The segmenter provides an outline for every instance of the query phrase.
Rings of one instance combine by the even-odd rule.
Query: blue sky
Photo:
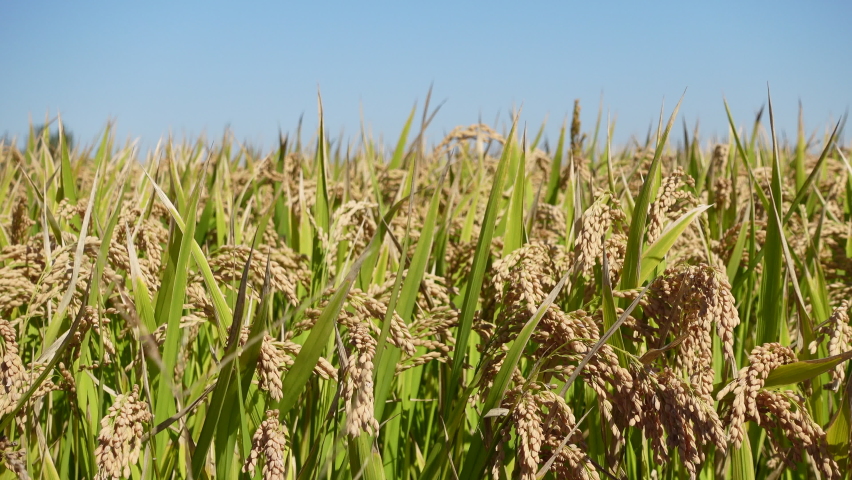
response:
[[[0,134],[22,135],[31,117],[37,123],[58,111],[81,143],[91,142],[110,118],[115,119],[119,138],[140,138],[143,146],[152,146],[164,134],[193,137],[203,132],[216,140],[229,124],[238,139],[269,149],[277,139],[278,128],[293,132],[302,113],[309,134],[317,125],[316,90],[321,88],[329,133],[358,137],[361,114],[373,132],[393,144],[413,104],[422,105],[430,84],[434,84],[433,105],[445,100],[428,133],[434,143],[455,125],[506,120],[511,107],[523,105],[522,121],[534,131],[547,116],[551,143],[576,97],[581,99],[585,129],[591,129],[603,94],[604,111],[617,118],[615,142],[624,143],[634,134],[642,138],[665,100],[666,116],[687,87],[681,114],[691,126],[699,119],[704,140],[728,132],[722,99],[726,97],[739,124],[749,124],[766,98],[766,84],[770,84],[778,126],[794,136],[799,99],[804,103],[807,130],[822,129],[852,106],[852,1],[807,2],[440,2],[16,2],[0,0],[0,45],[4,66],[0,81]]]

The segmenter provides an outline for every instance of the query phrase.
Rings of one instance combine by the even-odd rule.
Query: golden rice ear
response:
[[[29,239],[28,231],[30,227],[37,223],[29,218],[29,206],[25,193],[19,193],[12,210],[9,235],[10,244],[25,244]]]
[[[520,478],[524,480],[535,480],[540,462],[540,453],[544,437],[540,412],[535,397],[528,392],[523,392],[512,415],[518,437],[518,454],[520,466]]]
[[[691,177],[687,176],[679,165],[675,170],[663,179],[657,198],[651,205],[648,222],[647,233],[647,244],[652,244],[657,240],[668,222],[675,219],[688,208],[696,206],[699,201],[688,191],[682,188],[686,186],[694,186],[694,182]]]
[[[721,390],[717,395],[717,399],[721,400],[731,392],[734,396],[726,419],[726,423],[730,429],[729,438],[734,448],[738,448],[744,440],[745,429],[744,424],[747,419],[760,419],[757,407],[757,397],[771,371],[780,366],[791,363],[796,361],[796,354],[788,347],[783,346],[778,343],[771,343],[755,347],[748,358],[750,364],[740,370],[736,379]]]
[[[361,321],[349,328],[348,337],[354,347],[354,351],[347,361],[345,384],[343,391],[343,396],[346,403],[346,432],[349,436],[356,437],[362,432],[366,432],[373,436],[378,430],[379,426],[374,416],[374,387],[373,376],[376,341],[365,322]]]
[[[609,206],[610,199],[609,195],[603,195],[596,200],[594,204],[583,213],[580,228],[575,245],[575,261],[586,277],[591,278],[593,274],[593,270],[596,263],[602,263],[600,260],[603,254],[605,246],[604,235],[611,226],[613,218],[613,209]]]
[[[811,354],[817,353],[817,348],[819,344],[827,338],[828,340],[827,348],[829,356],[836,356],[852,350],[852,326],[849,325],[849,301],[845,299],[833,310],[831,315],[828,319],[815,333],[815,340],[811,342],[808,348]],[[845,364],[839,362],[830,373],[831,379],[831,383],[827,384],[826,388],[830,390],[838,390],[845,378],[846,368]]]
[[[279,412],[275,410],[267,410],[265,418],[258,427],[252,438],[252,448],[242,468],[242,472],[253,473],[261,459],[263,465],[262,472],[264,480],[283,480],[287,478],[288,470],[287,456],[289,445],[289,432],[285,425],[279,421]]]
[[[0,439],[0,455],[6,468],[16,474],[18,478],[26,479],[29,478],[26,457],[26,450],[17,450],[18,442],[14,442],[4,437]]]
[[[711,400],[695,391],[687,380],[681,379],[680,374],[667,367],[658,373],[648,369],[635,367],[631,369],[634,381],[632,394],[640,404],[629,421],[630,425],[642,429],[657,463],[664,464],[667,457],[673,453],[670,449],[676,449],[686,469],[692,477],[697,474],[698,469],[706,460],[706,453],[711,445],[716,447],[720,452],[725,450],[726,442],[724,429]]]
[[[153,418],[149,410],[147,402],[139,400],[139,387],[135,385],[130,393],[118,395],[106,415],[101,420],[101,430],[98,436],[98,445],[95,450],[95,462],[98,470],[94,478],[98,480],[110,480],[118,478],[126,478],[130,476],[130,467],[138,463],[146,424]]]
[[[17,333],[10,323],[4,319],[0,319],[0,348],[2,352],[2,359],[0,365],[0,385],[4,385],[4,393],[0,398],[0,415],[5,415],[13,411],[24,392],[27,388],[26,383],[27,373],[19,354],[19,345],[17,339]]]
[[[758,422],[768,431],[778,428],[783,434],[784,442],[775,435],[768,435],[774,451],[779,452],[785,449],[786,441],[791,442],[793,446],[790,457],[787,461],[801,461],[807,456],[812,463],[814,468],[827,478],[841,477],[841,471],[829,451],[825,433],[820,426],[811,417],[805,404],[805,399],[795,392],[791,391],[780,391],[760,390],[755,397],[755,401],[759,415],[754,421]]]

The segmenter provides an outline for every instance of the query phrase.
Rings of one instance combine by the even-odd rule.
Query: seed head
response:
[[[763,426],[775,451],[781,451],[788,440],[793,446],[788,461],[791,465],[801,460],[803,454],[807,454],[813,464],[814,468],[828,479],[842,477],[840,470],[829,452],[825,433],[819,425],[811,418],[805,406],[805,400],[793,391],[778,392],[763,389],[757,393],[755,400],[759,417],[749,418]],[[780,439],[776,431],[782,432]]]
[[[354,437],[365,431],[372,434],[378,431],[379,425],[374,416],[374,393],[373,374],[374,368],[373,359],[375,355],[376,342],[365,323],[361,322],[350,327],[348,334],[349,341],[355,346],[353,353],[349,358],[348,368],[348,374],[343,392],[346,403],[346,433]]]
[[[0,320],[0,353],[2,357],[0,361],[0,394],[0,414],[5,415],[13,411],[26,388],[26,372],[18,352],[17,334],[15,330],[7,320]]]
[[[264,480],[285,480],[287,472],[287,464],[285,456],[288,442],[288,431],[285,425],[280,423],[278,419],[279,412],[275,410],[267,410],[266,418],[260,425],[254,434],[252,440],[252,449],[242,469],[243,472],[252,472],[256,469],[259,459],[263,460],[263,467],[262,471]]]
[[[532,393],[525,392],[521,397],[513,414],[513,418],[519,438],[518,455],[520,462],[520,479],[525,480],[535,480],[538,468],[543,438],[543,434],[539,408]]]
[[[26,195],[19,195],[14,205],[11,216],[10,235],[10,240],[11,244],[16,245],[24,244],[29,240],[27,232],[32,224],[36,223],[28,217],[28,204]]]
[[[722,399],[731,391],[734,395],[726,420],[730,428],[729,438],[732,444],[737,448],[742,444],[744,433],[743,423],[750,418],[760,423],[760,418],[757,399],[766,379],[774,368],[796,361],[795,353],[788,347],[783,346],[778,343],[768,343],[754,348],[749,356],[749,365],[739,370],[738,377],[719,392],[717,399]]]
[[[649,244],[655,241],[663,231],[668,219],[677,215],[685,206],[696,203],[694,198],[689,192],[680,189],[686,185],[694,185],[694,180],[683,172],[682,168],[678,167],[675,171],[663,179],[656,201],[651,205],[648,220],[648,227],[647,240]]]
[[[810,353],[816,353],[818,345],[825,337],[828,337],[828,353],[832,356],[840,354],[852,349],[852,326],[849,325],[849,301],[844,299],[821,328],[819,328],[816,333],[816,339],[810,343],[809,347]],[[845,363],[840,363],[830,373],[832,381],[825,387],[832,390],[837,390],[844,380],[846,368]]]
[[[17,442],[9,441],[4,435],[0,439],[0,464],[5,465],[7,469],[14,471],[19,480],[27,480],[30,478],[27,471],[26,450],[17,450]]]
[[[147,403],[139,400],[138,395],[138,386],[134,386],[131,393],[118,395],[106,415],[101,421],[101,430],[98,437],[98,445],[95,450],[95,457],[98,470],[94,480],[117,480],[131,477],[131,466],[138,463],[144,430],[144,424],[150,421],[152,417],[149,411]]]

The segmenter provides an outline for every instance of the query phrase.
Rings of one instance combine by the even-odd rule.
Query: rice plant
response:
[[[584,132],[578,108],[553,147],[525,131],[517,114],[503,131],[481,123],[455,129],[433,147],[424,140],[434,112],[426,103],[418,130],[413,109],[394,148],[386,148],[365,133],[350,145],[326,135],[320,106],[318,127],[311,137],[286,136],[266,154],[225,135],[220,141],[164,142],[143,156],[135,143],[117,144],[109,126],[97,145],[71,147],[58,119],[58,142],[47,129],[32,129],[25,146],[0,144],[0,478],[91,479],[394,479],[849,478],[852,389],[847,360],[852,357],[852,167],[839,140],[843,121],[808,138],[801,124],[794,144],[778,142],[771,106],[743,128],[728,114],[730,130],[722,141],[707,141],[684,126],[682,139],[672,140],[677,107],[649,138],[618,147],[610,142],[614,125],[599,121]]]

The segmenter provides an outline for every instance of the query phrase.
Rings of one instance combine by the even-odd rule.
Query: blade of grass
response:
[[[230,326],[232,319],[232,313],[206,259],[206,255],[201,249],[197,242],[193,239],[191,247],[191,251],[193,260],[201,272],[207,289],[211,296],[215,314],[218,321],[217,325],[223,339],[226,337],[225,326]],[[165,193],[149,174],[145,172],[156,193],[169,212],[177,227],[184,232],[186,231],[186,224],[183,218],[174,205]]]
[[[96,171],[86,211],[84,215],[78,240],[74,258],[74,262],[68,288],[62,298],[48,326],[45,336],[44,343],[48,345],[52,344],[55,340],[64,322],[65,316],[65,312],[71,301],[76,290],[76,286],[82,264],[86,242],[87,234],[92,215],[92,211],[95,204],[95,196],[100,175],[100,171]]]
[[[164,308],[166,331],[162,354],[163,369],[160,373],[156,399],[154,406],[154,423],[160,423],[176,412],[176,402],[180,396],[180,390],[171,379],[177,364],[181,334],[180,321],[182,317],[187,286],[188,271],[190,267],[191,247],[195,243],[194,236],[195,222],[198,200],[202,189],[204,174],[199,177],[185,210],[186,223],[182,233],[173,228],[172,248],[179,247],[170,285],[170,294]],[[164,431],[155,438],[158,462],[163,462],[166,449],[167,435]],[[173,272],[167,271],[167,275]]]
[[[741,221],[742,224],[734,247],[727,265],[726,273],[730,284],[733,284],[741,263],[743,254],[746,249],[745,243],[749,235],[747,234],[749,226],[749,222],[745,220],[745,216],[747,216],[750,210],[750,204],[747,204],[748,210],[744,212],[744,217]]]
[[[700,205],[688,211],[676,220],[669,224],[656,241],[650,245],[642,254],[639,281],[640,285],[650,278],[656,267],[662,262],[666,255],[680,236],[692,223],[697,218],[704,212],[711,207],[708,205]]]
[[[764,388],[779,387],[802,382],[813,378],[829,371],[838,365],[852,358],[852,350],[826,358],[810,360],[799,361],[778,367],[771,372],[764,383]]]
[[[314,210],[314,214],[317,225],[326,235],[329,233],[331,206],[329,202],[327,183],[327,145],[325,136],[325,132],[323,108],[321,96],[318,90],[319,130],[317,144],[315,172],[316,178],[316,197]]]
[[[734,480],[755,480],[755,476],[754,461],[750,443],[747,436],[745,441],[743,442],[740,448],[734,450],[731,454],[731,478]]]
[[[525,188],[526,180],[525,176],[526,168],[526,147],[522,144],[520,159],[517,166],[517,170],[514,173],[514,181],[513,188],[506,215],[506,229],[503,236],[504,243],[503,250],[503,255],[505,256],[523,245],[525,238],[524,212]]]
[[[230,413],[226,413],[226,418],[222,418],[223,413],[233,411],[236,387],[234,383],[235,369],[234,354],[238,344],[237,340],[239,336],[248,280],[248,273],[254,249],[251,249],[243,269],[234,312],[234,320],[231,326],[222,363],[228,362],[221,367],[204,420],[203,426],[191,461],[193,478],[200,478],[207,460],[207,454],[211,445],[215,443],[216,470],[218,475],[230,476],[231,462],[233,455],[233,450],[236,440],[236,432],[231,430],[232,420]]]
[[[343,281],[337,288],[335,293],[329,301],[328,305],[324,308],[289,370],[283,380],[282,385],[283,397],[279,403],[279,411],[282,418],[294,406],[327,344],[333,330],[334,324],[350,289],[357,277],[361,267],[367,257],[371,255],[381,244],[387,230],[385,228],[402,205],[406,199],[395,204],[388,212],[376,232],[368,247],[353,264]]]
[[[852,377],[847,377],[841,399],[838,406],[838,412],[826,430],[826,437],[829,446],[829,450],[837,461],[842,471],[848,467],[850,462],[849,453],[850,439],[852,419]]]
[[[779,340],[781,324],[785,321],[786,316],[781,304],[778,300],[782,297],[784,286],[782,232],[779,228],[779,223],[771,220],[767,225],[764,246],[763,272],[760,284],[760,314],[756,327],[756,344],[760,345]],[[768,208],[771,217],[775,211],[781,211],[781,176],[777,142],[775,136],[773,108],[770,96],[769,101],[769,111],[772,134],[773,147],[772,158],[772,169],[770,185],[771,206],[775,208]]]
[[[245,314],[249,271],[254,250],[253,246],[250,251],[241,276],[234,312],[234,319],[230,328],[229,336],[226,345],[226,357],[222,360],[231,362],[221,372],[217,384],[225,378],[224,388],[214,390],[210,405],[218,404],[222,406],[218,416],[215,411],[211,410],[214,415],[205,416],[205,424],[210,420],[216,419],[215,426],[214,448],[216,461],[217,478],[227,478],[233,476],[234,461],[234,450],[241,421],[245,416],[245,406],[241,399],[244,395],[240,384],[239,365],[231,360],[238,346],[243,317]],[[216,400],[219,394],[224,395],[220,402]],[[199,451],[197,447],[195,456],[199,456]],[[255,242],[258,235],[259,231],[255,235]],[[239,416],[233,413],[239,411]],[[226,412],[225,417],[220,416]],[[248,431],[243,433],[248,436]]]
[[[388,462],[382,462],[380,455],[377,463],[376,457],[378,454],[371,449],[371,435],[363,432],[355,441],[349,440],[352,451],[349,461],[368,465],[363,474],[369,480],[383,479],[384,471],[379,472],[379,466],[383,464],[389,476],[393,476],[397,465],[397,457],[401,419],[397,410],[400,406],[395,402],[390,405],[391,409],[386,412],[387,398],[396,379],[395,370],[401,356],[401,348],[387,342],[396,310],[406,268],[408,264],[407,257],[408,247],[411,240],[411,223],[414,206],[414,196],[409,193],[414,190],[417,173],[417,156],[409,164],[406,186],[402,187],[409,198],[405,231],[402,245],[399,244],[391,229],[388,227],[388,235],[398,250],[400,258],[396,275],[378,339],[373,363],[379,367],[374,370],[374,417],[379,420],[389,417],[382,427],[384,431],[383,440],[386,452],[391,451]]]
[[[473,264],[467,279],[467,289],[465,293],[456,336],[457,340],[450,376],[444,398],[445,414],[449,414],[454,403],[458,387],[461,383],[472,325],[473,317],[477,307],[485,273],[485,269],[490,256],[491,242],[494,231],[499,204],[502,199],[502,187],[511,151],[510,145],[505,145],[493,179],[492,187],[474,254]],[[518,120],[517,115],[513,121],[512,127],[508,139],[514,138]]]
[[[561,278],[538,308],[536,312],[526,323],[509,349],[499,371],[494,378],[493,384],[486,399],[482,405],[481,410],[486,415],[492,410],[500,405],[512,379],[512,375],[521,358],[522,354],[541,319],[556,299],[573,272],[568,272]],[[472,479],[481,478],[489,453],[486,449],[486,443],[481,435],[474,435],[470,446],[465,457],[460,479]],[[479,419],[480,425],[485,420],[484,416]]]
[[[388,167],[390,169],[398,169],[403,167],[403,158],[408,136],[416,110],[416,103],[410,113],[407,120],[404,125],[395,149],[390,163]]]
[[[131,234],[129,226],[126,226],[127,251],[129,258],[131,283],[137,310],[146,329],[145,334],[151,334],[156,330],[157,326],[151,301],[150,291],[142,275],[133,241],[134,235]]]
[[[70,161],[70,155],[68,143],[61,117],[57,116],[57,121],[59,137],[60,147],[61,164],[60,168],[61,172],[61,185],[57,192],[58,196],[57,201],[67,199],[70,204],[76,205],[77,199],[76,184]]]
[[[674,109],[666,126],[658,140],[653,159],[647,176],[634,205],[629,231],[623,269],[621,277],[620,288],[623,290],[637,288],[641,283],[641,261],[643,250],[647,218],[650,205],[655,199],[661,182],[661,159],[668,135],[672,127],[683,98],[683,94]]]

